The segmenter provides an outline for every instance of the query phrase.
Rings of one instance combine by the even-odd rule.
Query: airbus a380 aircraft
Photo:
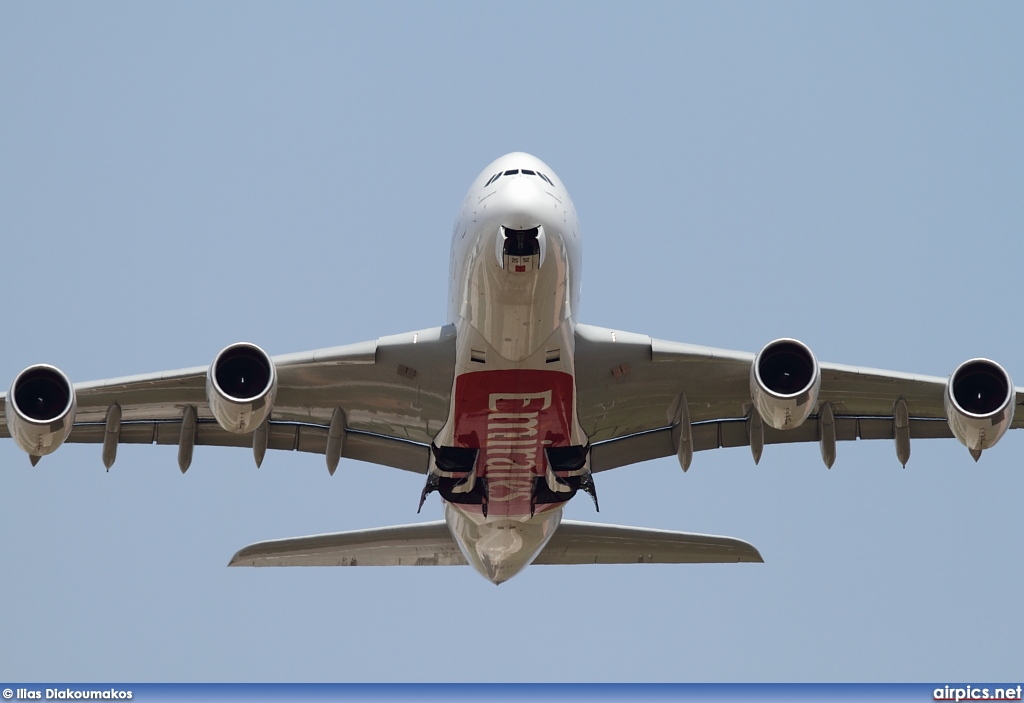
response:
[[[817,441],[825,464],[833,465],[838,440],[887,439],[894,442],[898,461],[907,464],[911,438],[957,437],[976,458],[1015,426],[1014,409],[1024,398],[1001,366],[985,358],[966,361],[947,379],[820,363],[806,345],[789,338],[770,342],[757,355],[668,341],[577,323],[582,243],[575,208],[561,181],[547,165],[526,153],[511,153],[493,162],[472,183],[452,232],[448,325],[351,345],[272,357],[251,343],[232,344],[221,351],[208,366],[73,385],[55,366],[37,365],[23,370],[0,400],[1,426],[35,462],[67,441],[100,443],[108,470],[121,443],[177,444],[179,468],[186,472],[196,444],[250,447],[259,466],[268,448],[323,453],[332,475],[342,456],[426,474],[420,505],[434,491],[444,500],[445,521],[264,542],[243,548],[230,565],[471,565],[487,579],[500,584],[529,564],[759,562],[760,554],[748,543],[732,538],[563,521],[563,505],[582,489],[598,504],[593,474],[632,463],[675,454],[685,472],[695,451],[748,445],[757,463],[766,443]]]

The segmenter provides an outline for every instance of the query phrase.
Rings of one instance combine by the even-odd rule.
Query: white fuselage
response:
[[[485,577],[500,584],[531,562],[558,527],[564,501],[531,506],[532,487],[547,474],[546,447],[586,446],[587,440],[577,421],[573,362],[575,317],[580,293],[581,243],[577,214],[568,193],[550,168],[530,154],[512,153],[497,159],[473,180],[453,229],[448,318],[457,328],[456,370],[448,421],[435,440],[435,445],[477,448],[476,476],[486,479],[488,498],[486,516],[480,506],[445,502],[446,519],[467,560]]]

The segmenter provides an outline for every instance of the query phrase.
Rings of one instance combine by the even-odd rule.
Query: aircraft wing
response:
[[[278,392],[268,430],[268,448],[324,453],[334,407],[345,409],[347,424],[342,456],[422,473],[427,471],[430,441],[446,420],[455,364],[455,327],[449,325],[356,344],[272,357],[278,372]],[[118,443],[179,444],[186,407],[196,410],[195,445],[252,446],[253,434],[234,434],[221,429],[210,411],[205,390],[207,366],[75,384],[78,409],[68,442],[103,443],[108,409],[116,403],[122,409]],[[10,436],[4,417],[6,394],[0,396],[0,437]]]
[[[576,327],[576,371],[579,420],[593,443],[592,466],[593,472],[676,454],[671,428],[681,393],[685,392],[691,420],[694,451],[749,445],[747,419],[751,409],[749,376],[754,354],[660,340],[638,334],[581,324]],[[832,403],[836,440],[873,439],[894,439],[894,405],[902,397],[909,413],[909,438],[952,438],[943,403],[947,379],[821,362],[821,383],[819,401]],[[763,443],[819,442],[821,435],[817,414],[797,427],[780,431],[764,424]],[[1024,403],[1024,388],[1015,388],[1017,406]],[[1024,412],[1016,414],[1012,427],[1024,426]]]
[[[449,325],[355,344],[273,357],[278,373],[278,393],[268,430],[267,448],[325,454],[333,409],[344,408],[347,422],[341,456],[423,473],[427,470],[431,440],[447,418],[455,361],[455,327]],[[748,445],[749,373],[754,354],[660,340],[642,335],[581,324],[576,327],[576,381],[579,419],[592,444],[592,470],[599,471],[675,454],[672,425],[680,394],[685,391],[690,415],[694,451]],[[108,410],[115,404],[122,410],[117,443],[180,444],[186,407],[196,410],[195,445],[252,447],[253,434],[233,434],[219,427],[208,407],[205,389],[207,366],[76,384],[78,409],[68,442],[104,443]],[[907,403],[910,438],[952,437],[942,406],[946,379],[834,364],[822,363],[820,400],[833,406],[836,440],[894,439],[894,405],[900,397]],[[764,425],[764,444],[821,441],[817,415],[795,428],[780,431]],[[4,418],[5,394],[0,394],[0,437],[10,436]],[[1016,414],[1012,427],[1024,426],[1024,412]],[[1024,389],[1017,388],[1016,404],[1024,404]]]
[[[234,555],[228,566],[383,566],[406,565],[467,565],[444,520],[424,523],[268,541],[246,546]],[[563,520],[549,542],[532,563],[539,564],[700,563],[763,562],[760,553],[749,543],[735,538]]]

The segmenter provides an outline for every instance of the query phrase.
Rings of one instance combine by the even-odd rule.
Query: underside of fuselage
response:
[[[454,231],[449,312],[457,330],[455,375],[448,420],[433,442],[430,470],[423,497],[437,490],[445,502],[446,520],[467,561],[488,579],[500,584],[534,560],[558,527],[563,505],[581,488],[593,494],[586,437],[577,420],[573,361],[575,312],[579,291],[580,243],[575,211],[561,183],[546,165],[528,154],[509,154],[490,165],[471,185]]]

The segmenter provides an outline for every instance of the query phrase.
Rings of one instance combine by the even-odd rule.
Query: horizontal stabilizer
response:
[[[228,566],[389,566],[412,565],[467,565],[444,520],[422,523],[267,541],[246,546],[234,555]]]
[[[467,565],[444,520],[432,522],[260,542],[243,548],[230,561],[229,566],[384,566],[407,565]],[[760,553],[749,543],[734,538],[564,520],[548,544],[535,560],[535,564],[703,563],[763,562]]]
[[[693,563],[764,562],[757,549],[745,541],[728,537],[564,520],[545,548],[532,563],[537,564],[548,564]]]

